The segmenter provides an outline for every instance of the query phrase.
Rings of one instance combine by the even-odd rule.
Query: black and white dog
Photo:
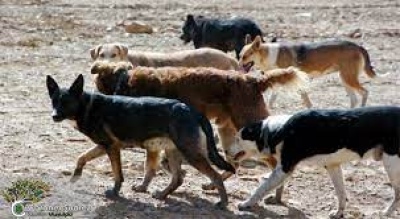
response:
[[[346,197],[342,173],[341,164],[349,161],[371,157],[378,161],[382,160],[394,191],[394,198],[391,204],[383,213],[388,216],[395,210],[400,199],[400,107],[390,106],[380,106],[378,107],[368,107],[346,110],[308,110],[290,116],[270,117],[262,121],[248,125],[240,130],[238,136],[237,148],[243,148],[236,151],[235,159],[240,160],[254,153],[273,155],[277,159],[278,163],[269,178],[265,178],[261,184],[246,201],[242,202],[238,205],[239,209],[244,210],[256,205],[267,193],[274,189],[281,187],[293,172],[298,164],[315,165],[325,167],[333,183],[338,199],[338,209],[330,216],[334,218],[343,217],[346,204]]]
[[[245,44],[246,35],[249,34],[252,40],[258,35],[262,37],[263,34],[259,26],[252,20],[245,18],[220,19],[212,18],[207,18],[203,16],[195,16],[191,14],[188,14],[182,28],[182,34],[179,38],[186,43],[193,42],[195,48],[210,47],[224,51],[225,53],[229,51],[235,50],[237,59],[239,59],[240,52]]]

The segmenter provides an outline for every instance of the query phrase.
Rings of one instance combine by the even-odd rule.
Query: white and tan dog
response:
[[[124,45],[117,43],[110,43],[96,46],[89,51],[93,60],[123,61],[130,61],[135,66],[158,67],[164,67],[168,66],[175,67],[211,67],[223,70],[239,70],[238,61],[224,52],[210,48],[204,48],[192,50],[185,50],[176,52],[166,53],[145,52],[131,51]]]
[[[367,51],[362,47],[350,41],[342,41],[336,40],[311,43],[262,43],[261,38],[257,36],[252,43],[248,36],[246,39],[246,45],[242,50],[240,56],[239,65],[248,71],[253,66],[265,71],[277,68],[284,68],[290,66],[294,66],[307,73],[312,77],[317,77],[334,72],[338,72],[345,88],[350,98],[350,105],[353,109],[357,104],[356,92],[362,97],[361,106],[365,106],[368,98],[368,90],[361,85],[358,78],[360,73],[363,72],[371,78],[377,76],[371,65],[370,58]],[[306,92],[300,92],[305,105],[310,108],[312,104]],[[269,104],[271,107],[276,98],[276,94],[272,94]]]
[[[400,197],[400,107],[390,106],[377,106],[375,107],[365,107],[343,110],[306,110],[293,115],[271,116],[264,120],[246,126],[239,131],[237,139],[237,146],[232,147],[230,154],[238,161],[252,155],[273,156],[278,162],[270,176],[262,179],[260,186],[256,189],[248,199],[238,205],[240,210],[246,210],[254,206],[268,193],[277,188],[282,192],[283,184],[288,181],[295,169],[304,165],[323,167],[327,170],[335,189],[338,200],[338,209],[330,215],[334,218],[343,218],[347,200],[341,168],[341,164],[360,159],[372,158],[377,161],[382,161],[394,192],[394,197],[390,205],[383,213],[389,216],[399,206]]]

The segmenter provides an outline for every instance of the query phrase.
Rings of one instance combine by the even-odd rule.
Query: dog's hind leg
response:
[[[121,150],[120,146],[117,144],[113,144],[106,149],[106,152],[111,162],[112,170],[114,178],[114,186],[112,189],[106,190],[105,194],[107,198],[114,198],[119,196],[119,192],[123,181],[124,181],[121,164],[120,150]]]
[[[365,106],[367,99],[368,95],[368,91],[364,88],[361,85],[358,79],[359,71],[357,67],[352,63],[344,63],[341,67],[340,65],[339,75],[350,99],[350,107],[352,108],[356,107],[358,101],[355,92],[356,90],[362,97],[362,99],[361,106]]]
[[[202,154],[198,153],[190,153],[190,152],[185,154],[185,157],[188,157],[187,160],[189,164],[190,164],[199,171],[205,175],[212,181],[212,185],[213,185],[217,188],[220,198],[220,200],[215,206],[220,209],[225,209],[228,204],[228,198],[224,184],[221,175],[213,169],[208,161]]]
[[[350,99],[350,108],[354,108],[357,104],[358,101],[354,91],[352,88],[346,86],[345,88],[346,92]]]
[[[396,155],[389,155],[385,153],[383,155],[383,161],[384,167],[388,175],[388,177],[391,183],[391,185],[394,191],[394,197],[392,202],[388,208],[383,212],[386,216],[388,216],[398,207],[400,199],[400,159],[399,155],[395,154]]]
[[[104,146],[98,145],[96,145],[96,146],[81,154],[78,159],[77,166],[71,179],[70,178],[70,182],[74,183],[75,182],[81,177],[83,168],[84,167],[86,163],[90,161],[106,154],[106,150]]]
[[[307,92],[305,91],[300,91],[299,93],[302,99],[304,104],[307,108],[311,108],[312,107],[312,103],[309,97]]]
[[[268,100],[268,105],[269,109],[273,109],[274,108],[274,104],[277,98],[278,94],[276,91],[272,91],[272,92],[269,97]]]
[[[182,155],[188,163],[200,172],[205,175],[211,180],[211,184],[217,188],[220,197],[220,201],[214,205],[219,209],[225,209],[228,204],[228,198],[224,184],[221,176],[211,165],[208,158],[208,150],[206,136],[201,134],[199,135],[189,135],[184,138],[175,138],[176,145]],[[183,130],[178,133],[184,133],[185,131],[191,133],[197,132],[200,130],[197,128],[194,130]]]
[[[143,192],[147,191],[147,189],[150,183],[156,174],[156,172],[158,168],[160,156],[160,152],[159,150],[155,150],[147,149],[146,154],[145,173],[145,175],[143,180],[141,184],[136,186],[132,186],[132,190],[136,191],[137,192]]]
[[[155,198],[163,200],[163,199],[167,198],[167,196],[176,190],[183,183],[183,179],[184,175],[182,173],[181,167],[182,161],[182,157],[179,151],[175,148],[169,148],[165,150],[165,154],[168,160],[168,167],[172,177],[170,184],[163,190],[161,191],[156,191],[151,195]]]
[[[342,170],[340,165],[335,165],[337,166],[330,166],[326,167],[326,169],[332,181],[338,200],[338,210],[330,213],[330,218],[343,218],[347,200],[346,193],[344,185]]]

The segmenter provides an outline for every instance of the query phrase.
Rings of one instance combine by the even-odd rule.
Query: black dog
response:
[[[358,108],[347,110],[309,110],[297,113],[292,116],[269,117],[262,121],[251,124],[241,129],[238,138],[245,151],[238,151],[236,159],[242,159],[246,153],[253,154],[259,153],[277,158],[278,163],[269,178],[263,179],[261,184],[246,201],[239,204],[239,208],[244,210],[254,206],[270,191],[283,185],[296,168],[301,164],[325,167],[333,183],[338,199],[338,209],[330,215],[334,218],[343,218],[347,200],[343,180],[341,165],[353,160],[372,158],[377,161],[382,160],[389,179],[394,192],[394,198],[388,208],[384,211],[384,215],[389,215],[397,208],[400,201],[400,107],[392,106],[375,106]]]
[[[212,127],[208,120],[201,114],[178,100],[150,97],[143,97],[137,98],[122,96],[109,96],[98,93],[88,93],[83,91],[83,76],[80,74],[69,89],[60,88],[51,76],[47,76],[47,88],[52,101],[53,112],[52,116],[55,123],[66,119],[74,121],[78,130],[90,138],[90,139],[98,145],[81,155],[71,181],[74,182],[81,176],[84,165],[89,161],[106,154],[110,159],[115,180],[114,188],[105,192],[108,197],[118,196],[123,179],[120,156],[120,149],[138,146],[147,150],[146,176],[142,184],[136,189],[144,192],[153,177],[158,164],[160,151],[164,149],[172,177],[171,183],[162,192],[156,192],[153,196],[159,199],[164,199],[181,185],[183,181],[183,176],[181,168],[182,158],[198,170],[209,177],[218,189],[221,200],[216,206],[225,207],[228,201],[226,191],[221,176],[211,166],[207,158],[220,168],[235,173],[235,169],[220,156],[215,145]]]
[[[239,59],[239,55],[245,44],[245,37],[248,33],[252,37],[252,41],[257,35],[263,36],[262,31],[255,22],[245,18],[235,18],[226,20],[206,18],[202,16],[195,16],[188,14],[182,29],[183,34],[179,37],[186,43],[193,41],[195,49],[202,47],[210,47],[221,50],[225,52],[235,50],[237,59]]]

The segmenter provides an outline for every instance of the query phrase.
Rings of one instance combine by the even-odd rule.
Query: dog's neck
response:
[[[125,72],[126,73],[121,73],[118,77],[116,83],[114,87],[113,95],[130,95],[126,92],[129,90],[128,87],[128,83],[129,77],[127,73]]]
[[[262,130],[260,140],[256,141],[258,149],[261,153],[264,149],[268,149],[272,155],[273,154],[276,153],[276,146],[282,141],[282,137],[284,129],[284,126],[291,116],[292,115],[281,115],[279,116],[271,116],[264,120],[262,124]]]
[[[83,92],[83,93],[80,99],[79,108],[77,115],[71,120],[75,120],[77,127],[78,130],[82,131],[84,131],[80,129],[83,129],[85,126],[86,128],[85,124],[88,120],[89,114],[93,106],[94,101],[97,99],[98,99],[97,95],[93,93]]]

